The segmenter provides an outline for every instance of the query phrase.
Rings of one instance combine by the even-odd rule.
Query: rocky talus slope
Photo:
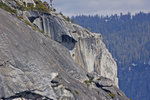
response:
[[[97,35],[75,24],[66,21],[61,15],[53,13],[40,13],[37,11],[25,11],[21,13],[23,18],[21,20],[7,12],[1,9],[0,10],[0,99],[5,100],[18,100],[22,99],[26,100],[30,99],[35,100],[128,100],[127,98],[118,88],[117,68],[116,63],[102,41],[101,35]],[[32,25],[40,30],[42,30],[46,33],[43,33],[33,30]],[[25,20],[30,22],[30,24],[25,23],[24,24]],[[12,3],[15,4],[15,2]]]

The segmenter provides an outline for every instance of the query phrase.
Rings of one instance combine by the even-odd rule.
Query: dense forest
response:
[[[134,15],[129,14],[131,13],[117,15],[117,14],[109,16],[100,16],[96,15],[92,16],[83,16],[85,15],[78,16],[74,16],[70,19],[74,22],[96,33],[101,33],[104,41],[107,47],[117,62],[118,66],[119,85],[122,90],[126,93],[128,97],[130,97],[134,100],[150,100],[150,94],[149,96],[150,87],[149,82],[150,84],[150,76],[149,78],[150,72],[150,13],[145,13],[141,12]]]

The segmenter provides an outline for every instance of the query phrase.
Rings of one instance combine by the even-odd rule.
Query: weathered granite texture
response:
[[[102,76],[106,77],[112,80],[113,80],[115,85],[118,86],[117,70],[117,66],[116,63],[109,52],[106,48],[104,42],[103,44],[101,35],[89,32],[89,31],[79,26],[80,25],[73,24],[65,20],[61,14],[52,13],[48,14],[44,13],[40,13],[36,11],[24,11],[24,12],[17,10],[19,13],[19,15],[23,15],[24,19],[29,21],[41,30],[42,30],[52,39],[63,45],[69,50],[71,55],[75,62],[79,64],[83,69],[90,73],[95,73]],[[15,2],[11,1],[5,1],[9,6],[17,8],[16,6],[17,6]],[[19,1],[21,2],[23,0]]]
[[[40,13],[33,11],[29,11],[31,12],[24,12],[24,17],[36,26],[41,30],[42,30],[52,39],[58,42],[66,47],[70,52],[72,56],[76,63],[80,64],[79,65],[90,73],[96,73],[102,76],[109,78],[114,81],[115,85],[118,86],[117,70],[117,66],[116,63],[102,41],[102,39],[101,35],[94,33],[92,33],[87,30],[83,28],[78,25],[67,22],[61,15],[57,14],[48,14]]]
[[[23,20],[19,20],[15,17],[5,11],[0,9],[0,66],[0,99],[5,100],[30,100],[28,99],[37,100],[78,100],[127,100],[126,96],[116,87],[110,79],[99,77],[101,78],[96,78],[95,75],[89,75],[85,67],[79,65],[74,61],[70,55],[69,49],[58,43],[48,37],[43,35],[43,34],[33,30],[32,28],[24,23]],[[72,39],[70,35],[69,41]],[[76,39],[71,41],[77,41]],[[67,39],[63,41],[68,41]],[[100,80],[104,80],[103,82]],[[66,37],[66,35],[63,36]],[[68,34],[67,37],[68,39]]]
[[[79,67],[77,67],[78,65],[74,63],[67,49],[59,44],[47,38],[43,35],[41,33],[35,32],[29,27],[24,23],[18,20],[5,12],[1,10],[0,11],[0,21],[1,19],[0,28],[0,89],[0,97],[8,97],[16,93],[25,91],[34,90],[32,91],[42,92],[43,95],[55,98],[55,94],[52,92],[52,88],[51,87],[50,82],[53,78],[55,76],[60,72],[62,76],[69,77],[68,75],[81,80],[86,79],[86,75],[84,71]]]

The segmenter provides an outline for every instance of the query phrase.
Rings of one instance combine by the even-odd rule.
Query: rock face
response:
[[[0,11],[0,18],[1,22],[0,27],[0,77],[0,97],[8,97],[14,95],[15,93],[32,90],[38,92],[46,97],[47,95],[52,98],[55,98],[55,94],[52,91],[52,89],[50,83],[54,76],[56,76],[59,72],[63,73],[60,75],[67,77],[69,75],[64,75],[67,73],[71,75],[73,77],[81,80],[86,79],[86,75],[82,69],[78,67],[77,66],[71,58],[69,53],[68,50],[59,44],[47,38],[43,35],[36,32],[32,31],[32,29],[27,26],[20,21],[13,17],[12,17],[5,12],[1,10]]]
[[[37,11],[18,11],[19,15],[23,15],[23,19],[20,20],[8,13],[1,9],[0,10],[0,70],[0,99],[5,100],[22,100],[22,99],[26,100],[30,99],[37,100],[87,100],[128,100],[124,94],[118,89],[117,67],[115,62],[102,41],[102,37],[83,28],[75,24],[66,21],[61,14],[51,13],[49,14],[45,13],[41,13]],[[13,8],[13,6],[17,6],[14,1],[5,1],[5,3]],[[45,35],[42,33],[33,30],[33,25],[39,29],[44,31]],[[23,22],[29,21],[28,25]],[[12,7],[11,2],[14,2]]]
[[[89,73],[93,73],[94,72],[104,77],[110,78],[110,79],[114,81],[116,86],[118,85],[117,71],[117,67],[115,61],[113,60],[111,55],[106,48],[104,44],[101,40],[100,37],[96,38],[92,37],[94,38],[84,38],[80,39],[76,46],[75,53],[75,61],[80,64],[80,65],[85,67]]]
[[[0,9],[0,21],[1,19],[0,28],[0,99],[8,100],[12,99],[15,100],[19,100],[23,99],[25,100],[29,99],[38,100],[36,99],[45,100],[86,100],[127,100],[126,96],[116,87],[110,79],[104,78],[96,78],[95,75],[88,75],[88,72],[73,60],[68,49],[62,45],[56,42],[48,37],[44,36],[43,34],[32,30],[32,28],[24,23],[23,21],[19,20],[10,14]],[[74,39],[67,35],[67,39],[74,41],[78,41]],[[61,39],[67,41],[69,40]],[[63,36],[66,38],[66,35]]]
[[[72,56],[76,63],[80,64],[79,65],[90,73],[95,73],[105,77],[109,78],[114,81],[115,85],[118,86],[117,70],[117,66],[116,63],[109,52],[106,48],[104,42],[103,44],[101,35],[95,34],[97,33],[92,33],[85,29],[75,24],[68,22],[64,19],[63,19],[61,15],[53,14],[44,14],[42,13],[40,14],[36,12],[32,11],[28,12],[24,12],[24,17],[34,24],[35,25],[41,30],[42,30],[52,39],[58,42],[66,47],[70,52]]]

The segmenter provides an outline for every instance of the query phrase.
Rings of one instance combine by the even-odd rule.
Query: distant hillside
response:
[[[70,19],[73,20],[78,24],[94,32],[101,33],[103,37],[105,43],[107,47],[112,54],[115,59],[116,59],[119,69],[119,77],[120,87],[128,96],[133,98],[133,100],[149,100],[150,98],[148,92],[150,89],[149,83],[150,81],[149,75],[150,71],[149,69],[150,65],[150,13],[145,13],[141,12],[132,16],[130,13],[124,15],[122,14],[118,15],[106,16],[97,16],[99,15],[91,16],[83,16],[85,15],[73,17]]]

